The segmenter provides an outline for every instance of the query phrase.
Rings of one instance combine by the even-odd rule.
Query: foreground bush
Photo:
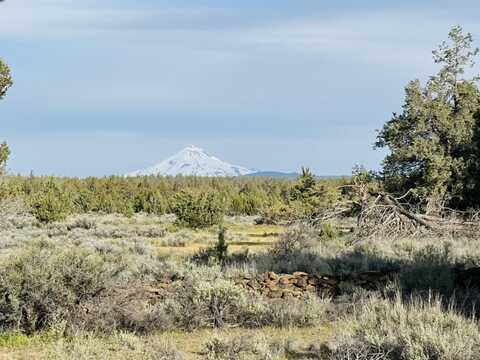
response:
[[[237,286],[231,281],[222,278],[221,274],[218,267],[198,267],[186,272],[184,281],[178,284],[172,296],[167,302],[168,312],[173,315],[178,326],[184,329],[191,330],[204,327],[222,327],[226,324],[238,323],[242,305],[247,295],[245,291]]]
[[[358,307],[352,317],[348,318],[342,326],[343,332],[337,337],[338,341],[334,346],[330,356],[332,360],[352,359],[407,360],[429,360],[433,359],[452,360],[475,360],[479,358],[480,350],[480,332],[478,324],[475,320],[466,318],[451,309],[445,309],[439,300],[422,301],[415,300],[405,303],[398,296],[394,301],[375,299],[371,299]]]
[[[18,330],[30,333],[51,328],[58,322],[65,321],[69,326],[78,323],[87,303],[97,298],[112,287],[112,283],[119,272],[104,260],[100,254],[86,248],[65,246],[56,246],[44,241],[40,241],[28,247],[9,259],[0,269],[0,330]]]
[[[180,305],[185,314],[190,314],[188,319],[184,316],[182,322],[185,322],[185,326],[188,328],[196,325],[200,327],[223,327],[227,323],[233,324],[242,320],[236,317],[241,313],[241,307],[245,295],[241,289],[228,280],[219,279],[213,282],[202,281],[192,286],[190,284],[184,289],[179,291],[187,291],[191,290],[190,296],[185,297],[183,293],[175,297],[175,300],[181,301]],[[195,316],[191,312],[195,311],[199,311],[199,315]]]

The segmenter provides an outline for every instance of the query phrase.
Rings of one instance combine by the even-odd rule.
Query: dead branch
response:
[[[397,211],[411,220],[414,221],[430,230],[434,231],[438,230],[426,221],[412,213],[403,208],[403,206],[393,197],[387,194],[378,194],[382,198],[385,203],[386,204],[392,206]]]

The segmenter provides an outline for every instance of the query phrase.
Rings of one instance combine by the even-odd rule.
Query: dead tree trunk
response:
[[[394,209],[411,220],[425,227],[430,230],[435,231],[439,230],[426,221],[422,219],[416,215],[406,210],[396,199],[392,197],[387,194],[378,194],[383,200],[385,204],[394,207]]]

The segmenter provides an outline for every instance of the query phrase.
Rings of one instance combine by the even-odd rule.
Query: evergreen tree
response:
[[[222,264],[223,264],[227,256],[228,246],[226,243],[226,238],[225,240],[226,231],[225,229],[222,225],[219,230],[217,243],[215,246],[215,251],[217,259],[221,265]]]
[[[387,190],[400,194],[410,191],[411,199],[423,205],[428,214],[436,212],[445,205],[464,207],[469,203],[465,195],[476,185],[471,176],[477,166],[472,156],[475,150],[474,139],[478,125],[478,113],[480,106],[480,94],[476,82],[477,78],[464,78],[465,70],[473,65],[478,49],[473,47],[473,40],[471,34],[465,34],[460,26],[456,26],[449,32],[449,41],[443,43],[433,53],[434,62],[443,66],[423,87],[419,80],[411,81],[406,88],[406,95],[402,113],[393,115],[392,119],[386,123],[378,135],[376,147],[381,148],[387,147],[390,151],[383,163],[383,173]]]
[[[291,200],[305,200],[309,198],[313,195],[315,191],[316,181],[314,176],[310,169],[302,167],[302,173],[297,182],[293,188],[291,192]]]

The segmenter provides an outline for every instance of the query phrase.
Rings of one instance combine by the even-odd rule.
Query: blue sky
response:
[[[12,68],[16,83],[0,106],[1,134],[11,145],[12,157],[9,166],[11,172],[76,176],[121,174],[154,164],[188,145],[197,145],[225,160],[240,165],[259,169],[291,171],[307,165],[319,174],[330,175],[348,174],[355,162],[377,169],[384,153],[372,150],[376,130],[402,105],[404,85],[413,78],[425,79],[437,70],[431,60],[431,50],[445,38],[451,25],[460,24],[480,41],[480,4],[476,1],[395,1],[211,0],[101,0],[7,0],[0,4],[0,55]]]

